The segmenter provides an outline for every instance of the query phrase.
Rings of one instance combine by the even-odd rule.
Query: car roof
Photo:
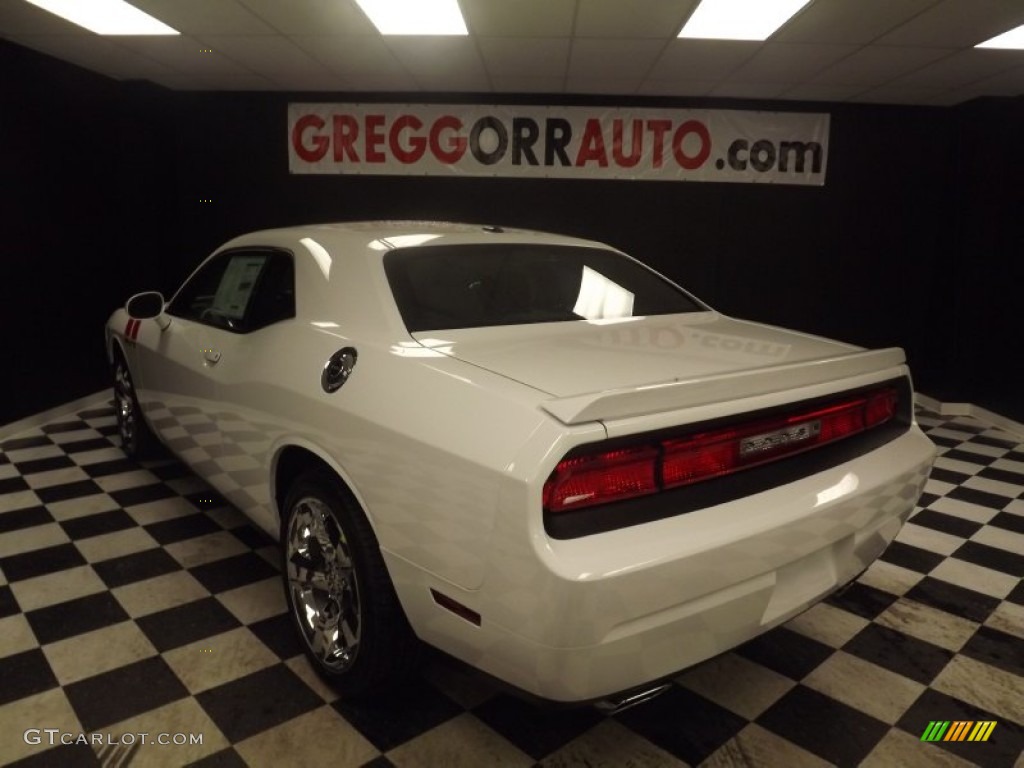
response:
[[[462,244],[504,242],[525,242],[600,247],[609,247],[590,240],[544,232],[503,226],[439,221],[391,220],[375,220],[313,224],[262,230],[237,237],[219,249],[260,244],[271,245],[289,241],[297,242],[310,238],[325,246],[342,245],[349,249],[359,249],[365,252],[382,254],[397,248],[413,248],[421,245]]]

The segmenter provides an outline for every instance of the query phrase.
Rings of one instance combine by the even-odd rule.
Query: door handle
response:
[[[203,352],[204,359],[210,364],[216,364],[221,358],[221,352],[211,349],[204,349]]]

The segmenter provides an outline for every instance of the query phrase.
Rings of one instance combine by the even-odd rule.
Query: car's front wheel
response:
[[[353,498],[331,477],[319,471],[302,475],[292,486],[285,501],[282,534],[283,577],[288,606],[308,656],[317,672],[344,694],[362,696],[383,690],[412,672],[419,645],[409,627],[390,580],[373,531]]]
[[[131,458],[140,459],[151,455],[156,444],[156,439],[142,415],[135,391],[132,377],[126,361],[119,351],[115,353],[113,372],[113,390],[118,432],[120,437],[123,451]]]

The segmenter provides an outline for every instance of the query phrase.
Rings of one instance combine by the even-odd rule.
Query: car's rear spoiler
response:
[[[659,412],[766,394],[839,380],[877,371],[889,370],[906,362],[904,351],[899,348],[888,348],[775,366],[756,368],[692,379],[686,379],[553,399],[541,404],[545,411],[566,424],[626,418]]]

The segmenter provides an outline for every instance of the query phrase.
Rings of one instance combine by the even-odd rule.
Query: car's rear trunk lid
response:
[[[456,358],[529,385],[553,396],[542,406],[555,417],[567,424],[627,417],[784,390],[844,378],[901,364],[905,360],[901,349],[870,351],[809,335],[727,318],[711,311],[693,314],[638,318],[609,322],[570,322],[425,332],[414,335],[421,344]]]

